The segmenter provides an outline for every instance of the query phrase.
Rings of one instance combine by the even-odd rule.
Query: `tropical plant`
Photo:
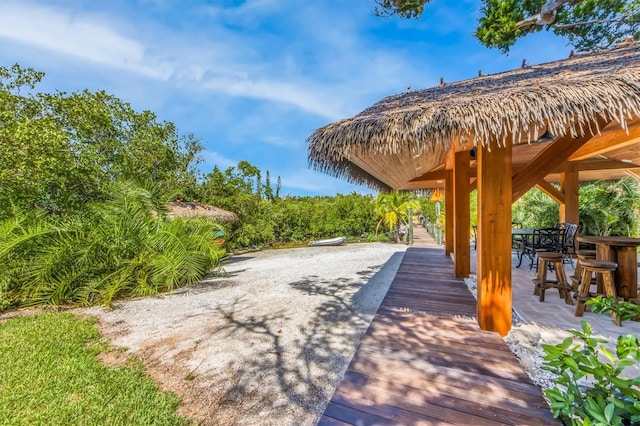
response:
[[[375,200],[375,211],[380,219],[376,227],[376,234],[381,224],[385,224],[389,232],[393,234],[393,238],[395,242],[399,242],[399,231],[402,224],[407,225],[409,220],[409,209],[416,211],[420,209],[420,205],[415,195],[411,193],[403,193],[396,191],[388,193],[380,193]]]
[[[223,229],[220,225],[207,219],[167,218],[153,193],[130,183],[115,183],[106,202],[86,205],[80,214],[58,217],[41,212],[31,213],[20,212],[0,224],[0,300],[4,300],[4,305],[32,305],[39,304],[58,305],[72,303],[87,305],[100,303],[109,305],[115,298],[153,295],[196,282],[218,265],[225,252],[222,246]]]
[[[610,181],[598,182],[588,185],[582,186],[580,190],[580,211],[581,233],[589,235],[606,235],[637,236],[640,229],[640,188],[637,181],[628,178],[617,181]]]
[[[474,35],[484,46],[497,48],[506,53],[518,39],[540,30],[551,31],[556,35],[566,37],[573,46],[579,50],[589,50],[608,47],[628,37],[640,38],[640,1],[634,0],[483,0],[480,10],[482,15]],[[426,5],[431,0],[374,0],[376,4],[375,13],[380,16],[398,15],[405,18],[419,18],[423,15]]]
[[[621,375],[624,369],[640,364],[640,341],[636,335],[618,336],[615,355],[606,347],[607,341],[593,336],[591,326],[585,321],[581,321],[582,331],[568,330],[574,337],[569,337],[557,345],[542,345],[546,354],[542,368],[556,375],[555,386],[545,391],[554,416],[559,417],[567,424],[576,425],[600,424],[605,425],[625,425],[640,424],[640,376],[632,379]]]
[[[584,235],[607,235],[636,236],[640,230],[640,188],[637,182],[631,179],[623,179],[618,181],[601,181],[581,184],[579,194],[579,207],[580,233]],[[558,204],[537,188],[533,188],[512,205],[512,214],[514,221],[522,223],[526,227],[540,227],[553,226],[559,219],[559,208]]]
[[[559,220],[559,205],[539,189],[533,188],[512,205],[512,218],[517,218],[517,222],[522,223],[523,227],[532,228],[553,227]]]
[[[611,313],[614,323],[621,327],[623,321],[624,321],[640,317],[640,306],[628,301],[618,301],[614,296],[604,297],[602,295],[598,295],[585,302],[586,305],[591,305],[591,312],[604,314]]]

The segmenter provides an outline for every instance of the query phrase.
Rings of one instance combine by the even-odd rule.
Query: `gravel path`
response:
[[[145,298],[118,303],[114,309],[92,308],[83,312],[98,317],[103,335],[141,359],[163,388],[177,392],[183,399],[182,412],[201,421],[205,425],[223,424],[264,425],[311,425],[316,423],[352,356],[360,339],[391,283],[406,247],[399,244],[369,243],[332,247],[319,247],[266,251],[232,257],[224,266],[227,275],[205,279],[197,285],[161,297]]]

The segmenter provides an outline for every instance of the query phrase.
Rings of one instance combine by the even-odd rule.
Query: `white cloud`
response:
[[[341,117],[344,112],[339,104],[309,87],[272,80],[235,79],[226,77],[220,77],[207,80],[202,82],[202,88],[207,89],[224,92],[230,95],[244,96],[286,103],[296,106],[305,111],[334,120]]]
[[[216,166],[223,171],[230,167],[233,167],[237,165],[238,161],[229,158],[216,152],[208,150],[205,150],[201,153],[204,160],[204,163],[201,168],[207,172],[213,169],[214,166]]]
[[[75,16],[67,10],[43,6],[33,3],[22,2],[0,4],[0,37],[6,38],[42,49],[54,51],[88,61],[138,73],[154,79],[167,79],[171,71],[169,64],[159,63],[145,56],[145,48],[140,42],[118,33],[113,29],[103,25],[87,16]]]
[[[70,9],[55,8],[27,2],[13,3],[0,4],[0,38],[10,39],[20,43],[78,58],[84,61],[135,73],[160,81],[172,80],[174,84],[217,92],[229,95],[284,103],[314,114],[331,119],[339,117],[342,109],[328,96],[323,96],[321,88],[316,88],[303,81],[285,81],[270,74],[269,69],[274,65],[250,60],[244,61],[242,55],[252,57],[253,53],[249,40],[238,40],[238,36],[230,34],[225,39],[226,45],[209,41],[204,45],[190,44],[189,36],[176,34],[165,28],[153,28],[157,31],[155,44],[120,33],[114,19],[103,18],[99,20],[90,14],[74,13]],[[270,61],[265,57],[258,61]],[[147,34],[149,40],[155,39]]]
[[[362,193],[367,193],[371,192],[368,188],[351,184],[347,182],[310,170],[291,170],[284,173],[272,172],[271,177],[272,182],[276,182],[277,176],[281,176],[282,188],[281,194],[286,195],[289,189],[304,191],[308,193],[328,194],[357,192]]]
[[[341,17],[319,6],[309,9],[305,7],[294,8],[289,12],[282,12],[283,4],[274,0],[254,0],[237,7],[226,9],[210,9],[210,18],[193,26],[183,25],[179,31],[147,20],[146,16],[97,14],[50,6],[28,1],[9,1],[0,5],[0,37],[43,50],[69,56],[100,67],[99,72],[112,74],[118,70],[135,73],[156,82],[188,90],[202,91],[283,104],[333,121],[353,114],[363,108],[363,96],[373,91],[386,95],[391,88],[400,87],[398,72],[406,63],[402,56],[383,52],[361,45],[357,26],[348,15]],[[290,34],[280,33],[284,28],[261,33],[253,21],[268,20],[276,13],[286,15],[286,29]],[[240,22],[241,30],[228,29],[226,22]],[[185,7],[185,18],[197,13]],[[314,25],[308,25],[308,15],[313,14]]]

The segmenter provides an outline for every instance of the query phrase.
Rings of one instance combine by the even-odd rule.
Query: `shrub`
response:
[[[560,417],[566,424],[577,425],[603,424],[612,425],[625,425],[640,424],[640,376],[632,379],[621,376],[622,371],[627,367],[640,364],[640,341],[636,335],[618,336],[615,355],[605,345],[608,341],[593,336],[591,326],[585,321],[581,321],[582,331],[568,330],[574,337],[568,337],[558,345],[542,345],[546,354],[542,368],[557,375],[556,387],[544,391],[549,400],[554,417]]]
[[[0,306],[21,304],[30,305],[59,305],[67,303],[90,304],[110,304],[115,298],[151,295],[196,282],[217,265],[224,254],[222,228],[211,220],[178,218],[171,220],[162,215],[149,192],[130,184],[118,184],[107,202],[87,206],[80,214],[60,218],[44,214],[20,213],[0,224]]]
[[[591,306],[591,311],[595,313],[600,313],[604,314],[608,313],[612,313],[613,320],[616,325],[621,326],[623,321],[629,320],[640,316],[640,306],[628,301],[618,301],[613,296],[605,297],[598,295],[584,303]]]

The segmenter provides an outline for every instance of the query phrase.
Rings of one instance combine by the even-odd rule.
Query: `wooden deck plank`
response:
[[[452,424],[485,425],[508,424],[537,425],[560,424],[552,416],[539,388],[533,384],[499,334],[480,330],[475,317],[475,300],[462,280],[453,278],[453,264],[440,249],[411,247],[406,252],[393,281],[319,423],[323,425],[342,424],[418,424],[435,425]]]
[[[326,426],[349,426],[350,424],[334,418],[330,417],[326,415],[323,415],[320,419],[318,424],[320,424]]]
[[[386,406],[391,406],[388,401],[392,401],[394,407],[401,407],[402,410],[422,415],[430,421],[434,421],[459,424],[464,423],[471,425],[484,424],[549,424],[545,422],[536,422],[531,420],[531,415],[535,416],[538,407],[529,407],[513,405],[496,408],[491,402],[502,395],[490,395],[489,399],[486,392],[477,391],[473,396],[480,399],[481,403],[471,397],[463,398],[456,394],[441,391],[448,390],[449,386],[438,386],[430,382],[427,388],[422,387],[418,388],[396,381],[392,383],[381,380],[372,380],[365,376],[359,376],[349,372],[345,376],[345,385],[340,387],[334,395],[331,401],[368,411],[373,410],[365,407],[372,407],[382,403]],[[376,409],[378,415],[385,416],[384,410]],[[365,405],[358,402],[363,400],[368,401]],[[361,386],[364,380],[367,386]]]
[[[364,410],[374,410],[384,416],[391,417],[386,413],[391,412],[395,413],[393,419],[400,423],[433,422],[440,422],[444,420],[451,422],[458,422],[463,421],[468,424],[477,425],[496,425],[496,422],[474,415],[472,415],[435,404],[423,398],[412,396],[410,393],[406,395],[400,395],[387,389],[379,390],[383,395],[389,397],[399,400],[399,411],[394,411],[392,407],[386,404],[377,402],[359,395],[356,388],[352,391],[345,386],[334,394],[333,402],[354,408],[359,407]],[[372,385],[371,389],[375,389]],[[451,400],[452,404],[455,402]]]

